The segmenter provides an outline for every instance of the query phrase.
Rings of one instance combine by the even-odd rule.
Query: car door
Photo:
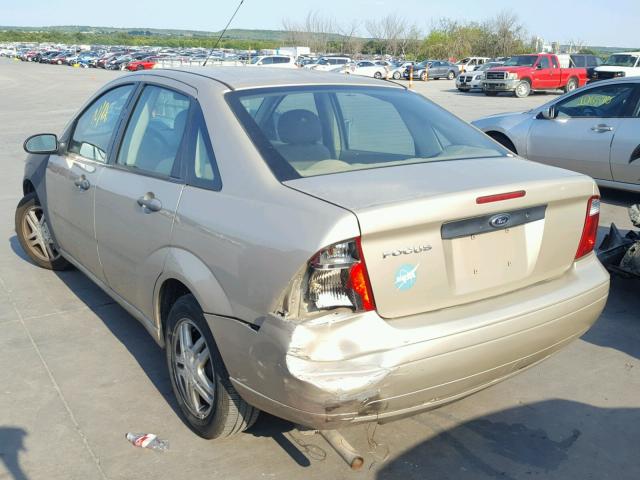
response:
[[[65,253],[99,279],[103,279],[102,269],[98,257],[94,223],[94,205],[96,185],[111,155],[112,144],[124,111],[135,89],[134,83],[115,87],[102,94],[89,105],[77,118],[72,126],[68,138],[62,139],[68,143],[64,154],[50,156],[45,176],[48,214],[56,240]]]
[[[609,160],[612,141],[620,123],[620,118],[630,108],[634,85],[629,83],[617,83],[588,88],[562,99],[553,106],[557,116],[553,119],[545,119],[540,116],[532,121],[527,143],[527,157],[532,160],[584,173],[597,179],[612,180],[612,175]]]
[[[551,67],[548,56],[540,56],[532,72],[532,81],[533,79],[532,87],[538,89],[542,89],[551,88]]]
[[[105,170],[99,180],[96,192],[96,233],[99,253],[108,284],[114,291],[148,318],[152,316],[152,299],[153,285],[161,272],[170,242],[174,218],[184,183],[182,170],[183,139],[190,111],[191,99],[183,90],[189,87],[163,78],[160,84],[146,84],[141,91],[126,126],[120,132],[119,148],[111,167]]]
[[[562,70],[560,66],[556,57],[551,57],[551,65],[549,71],[549,77],[548,75],[549,81],[548,88],[555,89],[560,88],[562,83]]]
[[[640,180],[640,85],[636,83],[635,88],[634,97],[630,103],[635,104],[621,119],[614,136],[611,151],[611,168],[614,181],[639,185]]]

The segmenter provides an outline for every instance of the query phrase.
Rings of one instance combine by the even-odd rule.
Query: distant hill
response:
[[[77,25],[53,26],[43,26],[39,27],[27,26],[20,27],[14,26],[0,26],[0,31],[42,32],[79,33],[107,34],[120,33],[125,33],[131,35],[162,36],[207,37],[218,37],[222,32],[194,30],[166,29],[162,29],[141,27],[129,27],[125,28]],[[228,29],[225,34],[226,39],[269,41],[285,41],[287,35],[286,31],[278,30],[244,29]],[[339,34],[329,34],[329,40],[336,40],[343,37]]]

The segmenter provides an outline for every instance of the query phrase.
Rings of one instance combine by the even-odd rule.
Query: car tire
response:
[[[527,80],[523,80],[519,82],[514,91],[515,96],[518,98],[525,98],[529,96],[531,92],[531,85]]]
[[[563,90],[566,93],[570,92],[577,89],[579,85],[577,79],[575,78],[570,78],[567,83]]]
[[[23,250],[36,265],[46,269],[59,271],[71,268],[71,264],[62,256],[51,234],[49,226],[42,207],[34,191],[24,196],[17,205],[15,216],[15,229],[18,240]]]
[[[422,72],[419,77],[421,81],[425,81],[427,80],[427,76],[426,72]]]
[[[454,80],[456,76],[454,72],[452,71],[450,71],[447,76],[447,79],[450,80]]]
[[[206,439],[223,438],[235,435],[251,427],[258,418],[259,410],[246,403],[237,392],[232,384],[212,334],[206,322],[201,308],[193,295],[189,294],[179,298],[170,310],[166,324],[165,333],[166,358],[174,394],[183,417],[189,427],[197,434]],[[187,347],[183,346],[185,341],[192,343]],[[188,348],[188,353],[183,353],[184,348]],[[200,356],[202,360],[198,363]]]
[[[400,80],[402,76],[399,72],[394,72],[393,75],[393,79],[396,80]]]
[[[144,70],[144,66],[142,65],[138,65],[136,68],[137,71]]]
[[[374,78],[377,79],[382,79],[382,74],[379,72],[375,72],[374,74]]]

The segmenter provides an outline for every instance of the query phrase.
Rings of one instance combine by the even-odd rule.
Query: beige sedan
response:
[[[16,211],[16,229],[22,246],[37,265],[55,270],[76,266],[139,320],[166,351],[168,369],[183,418],[196,433],[207,438],[229,436],[250,427],[261,410],[318,430],[362,422],[383,422],[437,407],[489,386],[538,363],[584,333],[599,317],[608,296],[609,277],[593,253],[600,204],[595,181],[584,175],[523,160],[425,98],[391,82],[310,71],[219,67],[186,71],[156,70],[125,75],[106,85],[87,102],[59,136],[43,133],[24,142],[29,155],[23,184],[24,196]]]

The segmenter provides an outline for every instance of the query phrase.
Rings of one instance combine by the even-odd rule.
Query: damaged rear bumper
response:
[[[562,277],[494,298],[428,313],[392,320],[384,320],[375,313],[357,314],[334,313],[301,325],[275,316],[264,317],[258,329],[233,319],[210,315],[206,316],[234,385],[242,397],[257,408],[305,426],[317,429],[337,428],[352,423],[390,420],[440,406],[498,382],[542,360],[585,332],[597,319],[606,304],[610,277],[592,253],[573,265]]]

